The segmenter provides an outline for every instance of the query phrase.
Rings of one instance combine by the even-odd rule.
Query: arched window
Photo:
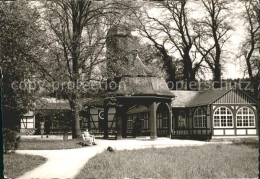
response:
[[[252,109],[251,109],[247,107],[243,107],[239,109],[236,116],[236,123],[237,127],[255,127],[255,115]]]
[[[204,108],[198,107],[200,108],[197,108],[194,114],[194,127],[197,128],[205,128],[206,126],[206,115],[203,109]]]
[[[214,127],[218,128],[233,127],[233,116],[232,112],[229,108],[225,107],[220,107],[216,109],[213,115],[214,125]]]

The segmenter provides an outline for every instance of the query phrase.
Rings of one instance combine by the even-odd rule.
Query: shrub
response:
[[[20,137],[17,132],[7,128],[6,128],[4,129],[3,130],[3,149],[4,153],[7,153],[12,152],[12,151],[17,149],[19,145],[20,141]]]

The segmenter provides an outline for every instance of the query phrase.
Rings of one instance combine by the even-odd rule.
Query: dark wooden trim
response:
[[[108,113],[109,107],[105,105],[104,110],[104,138],[107,139],[108,137]]]

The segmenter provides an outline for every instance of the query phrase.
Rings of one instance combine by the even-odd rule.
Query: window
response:
[[[24,129],[30,129],[34,128],[34,118],[31,116],[23,116],[23,118],[21,120],[21,128]]]
[[[163,124],[163,128],[168,128],[168,118],[166,117],[164,117],[162,122],[163,122],[162,126]]]
[[[245,107],[243,107],[239,109],[236,116],[236,123],[237,127],[255,127],[255,117],[254,113],[251,108]]]
[[[179,110],[178,121],[178,128],[185,128],[186,126],[186,116],[185,111],[181,110],[180,112]]]
[[[194,127],[197,128],[205,128],[206,126],[206,115],[203,109],[204,108],[198,107],[200,108],[197,108],[194,114]]]
[[[213,115],[214,127],[219,128],[225,127],[223,128],[229,127],[233,127],[233,116],[232,112],[229,108],[225,107],[220,107],[216,109]]]
[[[131,115],[128,116],[127,125],[127,129],[133,129],[133,116]]]

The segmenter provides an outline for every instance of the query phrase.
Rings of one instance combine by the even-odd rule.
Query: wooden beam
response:
[[[171,103],[168,105],[170,106],[169,109],[169,115],[168,118],[169,116],[168,130],[168,136],[171,140],[172,125],[172,112]]]
[[[116,114],[117,128],[117,138],[118,140],[122,139],[123,132],[122,127],[122,113],[120,107],[117,107],[116,110]]]
[[[150,138],[153,140],[157,139],[157,133],[156,118],[156,102],[153,102],[150,107],[150,118],[151,126],[150,124],[151,130]]]
[[[104,105],[104,139],[108,139],[108,113],[109,107],[106,105]]]

